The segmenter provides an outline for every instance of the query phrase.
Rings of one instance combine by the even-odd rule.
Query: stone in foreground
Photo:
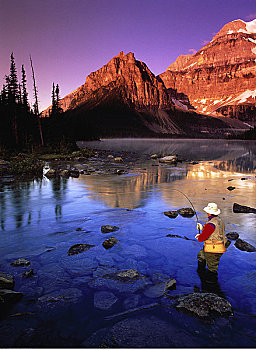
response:
[[[95,245],[85,244],[76,244],[72,246],[69,249],[67,254],[70,256],[71,255],[75,255],[83,252],[88,250],[93,247],[95,247]]]
[[[104,278],[108,278],[119,281],[124,282],[132,282],[140,278],[140,273],[135,269],[130,269],[128,270],[124,270],[108,274],[103,275]]]
[[[113,246],[119,242],[115,237],[112,237],[108,239],[103,242],[102,244],[105,249],[109,249],[113,247]]]
[[[115,305],[118,300],[116,296],[113,293],[105,291],[99,291],[94,294],[94,307],[98,309],[103,310],[105,311],[110,309]]]
[[[23,294],[19,292],[11,291],[13,290],[4,289],[0,289],[0,305],[2,304],[6,305],[9,304],[13,304],[17,302],[22,298]]]
[[[247,206],[239,205],[238,203],[234,203],[233,206],[233,212],[236,213],[256,213],[256,209],[254,208],[252,208]]]
[[[251,252],[255,252],[256,250],[256,248],[250,244],[243,240],[239,238],[238,238],[235,243],[235,246],[239,249],[243,251]]]
[[[33,269],[31,269],[29,270],[24,272],[22,275],[23,278],[28,278],[34,275],[34,273]]]
[[[165,215],[170,218],[176,218],[178,216],[178,212],[176,211],[167,211],[163,213],[165,214],[163,215]]]
[[[19,258],[21,259],[18,259],[11,263],[11,266],[19,267],[22,266],[20,267],[30,266],[30,261],[27,260],[23,258]]]
[[[185,217],[193,217],[195,215],[195,211],[191,208],[187,207],[189,208],[182,208],[176,211],[182,216]]]
[[[2,272],[0,272],[0,289],[11,289],[11,291],[14,287],[15,282],[14,281],[14,277],[12,275],[6,274]]]
[[[101,226],[101,232],[104,233],[109,233],[114,232],[120,229],[118,228],[120,227],[109,225],[105,225]]]
[[[178,311],[184,311],[189,313],[196,317],[203,318],[208,318],[212,316],[228,317],[233,315],[232,305],[226,300],[212,293],[192,293],[179,298],[178,299],[175,306]]]

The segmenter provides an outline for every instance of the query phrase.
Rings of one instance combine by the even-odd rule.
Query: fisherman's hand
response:
[[[198,223],[197,224],[197,230],[198,230],[202,231],[203,229],[203,228],[202,224]]]
[[[199,235],[198,233],[195,237],[197,240],[199,236]]]

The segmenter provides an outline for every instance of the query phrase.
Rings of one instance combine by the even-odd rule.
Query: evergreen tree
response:
[[[7,91],[6,87],[3,83],[3,88],[1,92],[1,103],[5,105],[6,103],[7,105],[8,100]]]
[[[14,57],[12,52],[11,57],[10,71],[9,80],[9,84],[10,92],[9,90],[10,98],[10,102],[13,103],[17,102],[18,98],[18,83],[17,72]]]
[[[20,106],[22,103],[22,99],[21,88],[21,84],[18,84],[18,94],[17,101]]]
[[[59,85],[57,83],[55,93],[56,98],[55,99],[56,109],[56,113],[59,114],[63,112],[63,109],[61,108],[60,99],[59,89]]]
[[[26,85],[27,79],[26,81],[26,76],[25,72],[24,65],[22,65],[22,103],[25,109],[25,110],[29,110],[28,95]]]
[[[52,103],[51,116],[54,117],[56,113],[56,102],[55,89],[55,85],[53,81],[52,96],[51,95],[52,99]]]

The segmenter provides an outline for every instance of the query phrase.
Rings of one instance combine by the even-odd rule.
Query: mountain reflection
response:
[[[143,172],[132,175],[137,172],[131,170],[131,175],[115,177],[106,177],[102,178],[101,176],[87,177],[80,177],[77,181],[85,182],[88,187],[88,190],[92,193],[91,197],[96,199],[100,198],[106,205],[112,208],[123,208],[134,209],[142,206],[145,199],[147,199],[151,191],[155,185],[163,183],[169,183],[186,177],[187,170],[184,168],[173,169],[171,170],[161,166],[157,167],[148,166]],[[93,196],[95,192],[96,196]]]
[[[131,169],[128,176],[113,177],[109,176],[105,177],[100,176],[84,177],[80,177],[77,181],[85,182],[88,189],[91,193],[90,197],[96,200],[100,200],[109,207],[114,208],[125,208],[132,209],[142,207],[145,201],[154,190],[160,191],[164,200],[171,204],[180,202],[180,197],[176,202],[175,195],[171,190],[170,183],[188,194],[191,198],[195,198],[198,193],[204,195],[209,188],[217,192],[224,197],[227,193],[228,181],[233,178],[240,180],[246,172],[248,165],[248,160],[243,163],[235,161],[221,161],[201,162],[195,165],[186,163],[181,167],[173,168],[166,166],[151,167],[153,165],[147,165],[143,172],[136,173],[136,169]],[[242,191],[244,184],[241,180],[238,187],[236,193]],[[253,162],[249,162],[250,166]]]

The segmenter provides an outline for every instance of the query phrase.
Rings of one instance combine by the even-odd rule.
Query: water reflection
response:
[[[135,169],[131,169],[131,175],[127,176],[111,177],[102,177],[98,176],[86,177],[81,176],[78,181],[86,183],[90,192],[92,193],[92,198],[97,200],[100,198],[108,207],[115,208],[125,208],[132,209],[142,207],[144,203],[156,186],[162,183],[169,183],[186,178],[187,170],[185,167],[181,168],[173,168],[161,166],[157,167],[152,167],[151,164],[143,170]]]
[[[65,196],[68,188],[67,187],[68,180],[60,177],[58,177],[46,183],[42,180],[27,181],[19,182],[17,181],[2,183],[0,189],[0,214],[1,230],[6,231],[6,224],[8,221],[8,226],[13,226],[17,229],[22,227],[31,225],[34,218],[40,225],[41,217],[41,213],[42,209],[49,205],[53,208],[56,220],[59,220],[62,216],[62,204],[65,199]],[[51,186],[51,190],[49,194],[49,186]]]

